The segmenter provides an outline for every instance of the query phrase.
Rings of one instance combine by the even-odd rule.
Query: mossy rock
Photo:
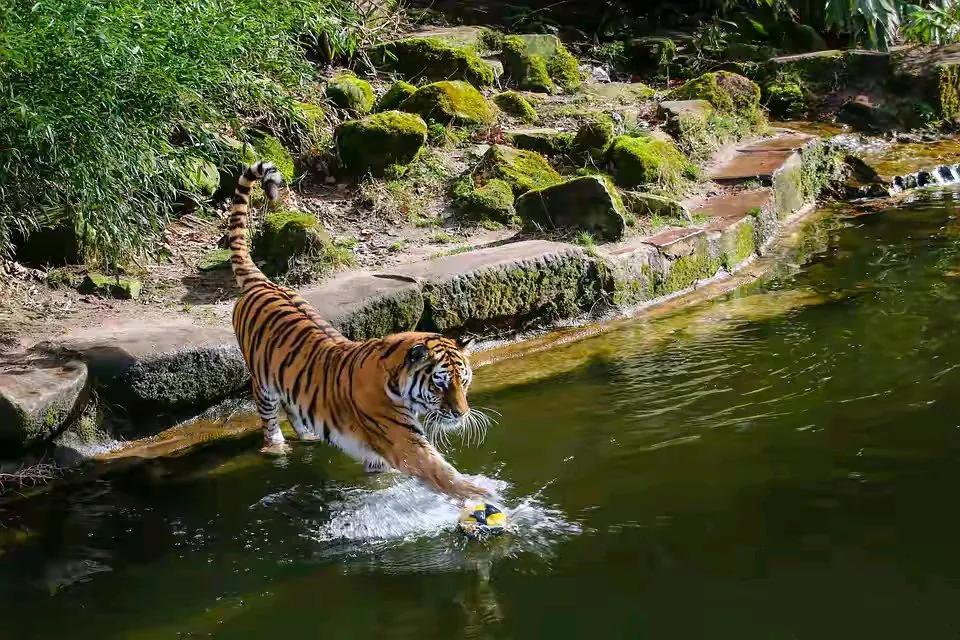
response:
[[[186,177],[184,188],[191,196],[198,196],[206,198],[212,197],[218,191],[220,184],[220,175],[217,166],[213,163],[200,157],[190,156],[184,162]]]
[[[584,92],[610,99],[624,105],[634,105],[649,99],[655,95],[656,91],[646,84],[639,82],[610,82],[606,83],[589,83],[584,86]]]
[[[634,137],[630,136],[620,136],[613,143],[610,150],[609,159],[615,180],[620,187],[630,188],[640,186],[653,186],[673,190],[679,189],[689,180],[696,177],[696,169],[677,148],[672,142],[651,136]]]
[[[326,96],[335,105],[354,115],[363,115],[370,112],[375,101],[375,97],[370,83],[349,73],[340,73],[329,80],[326,87]]]
[[[231,257],[232,253],[230,249],[217,249],[208,253],[203,257],[198,265],[199,272],[207,272],[231,268]]]
[[[304,126],[307,131],[309,142],[313,144],[319,144],[325,141],[328,130],[326,110],[320,105],[308,102],[295,102],[293,106],[295,116]]]
[[[378,101],[374,110],[380,112],[398,109],[402,103],[416,92],[417,88],[413,84],[403,81],[398,81],[391,86]]]
[[[764,88],[766,99],[766,105],[771,115],[778,118],[788,119],[801,117],[807,112],[807,103],[803,89],[797,81],[784,81],[769,83]]]
[[[252,254],[255,261],[262,266],[265,273],[274,276],[286,273],[295,260],[321,253],[332,244],[329,235],[319,224],[315,215],[305,212],[289,210],[282,210],[266,214],[252,241]]]
[[[348,121],[341,124],[336,130],[335,137],[337,152],[342,168],[351,175],[370,173],[377,176],[384,174],[388,167],[395,165],[405,165],[412,161],[426,141],[427,135],[427,125],[418,115],[396,111],[387,111],[368,116],[360,120]]]
[[[503,50],[503,57],[505,72],[512,83],[523,90],[542,93],[552,93],[556,91],[556,86],[548,71],[547,60],[544,56],[529,52],[525,42],[520,36],[509,36],[504,39]]]
[[[771,59],[777,55],[777,50],[769,46],[748,43],[736,42],[729,42],[724,48],[721,54],[725,60],[731,61],[764,62]]]
[[[469,83],[461,81],[440,81],[421,87],[401,104],[401,109],[407,112],[419,114],[424,120],[458,124],[491,124],[495,117],[495,110],[483,95]]]
[[[493,101],[502,111],[523,121],[529,123],[534,123],[539,119],[536,111],[527,99],[519,93],[514,91],[507,91],[493,96]]]
[[[473,47],[455,45],[439,37],[413,37],[380,44],[370,50],[370,58],[377,69],[397,72],[408,80],[429,80],[434,81],[450,79],[462,80],[478,87],[490,86],[494,81],[494,72],[491,66],[481,58]]]
[[[551,229],[566,229],[587,231],[610,240],[617,240],[623,236],[626,226],[625,211],[615,187],[601,176],[584,176],[542,189],[528,192],[516,200],[515,207],[518,214],[527,226]]]
[[[139,279],[123,276],[110,276],[97,272],[89,272],[79,286],[79,293],[118,299],[135,300],[139,298],[142,290],[142,283]]]
[[[481,160],[475,173],[488,179],[496,178],[509,184],[514,195],[520,195],[530,190],[540,189],[560,183],[562,178],[543,156],[535,152],[516,149],[500,145],[492,145]]]
[[[550,34],[521,34],[504,38],[503,43],[504,52],[514,56],[518,55],[532,58],[537,68],[536,72],[539,76],[539,61],[542,60],[549,79],[549,84],[558,86],[566,92],[572,92],[577,90],[583,82],[583,77],[579,69],[578,61],[566,48],[557,36]]]
[[[682,203],[675,199],[649,193],[636,191],[622,191],[621,196],[626,210],[633,215],[638,216],[669,218],[692,222],[692,217],[690,211]]]
[[[603,162],[615,137],[615,126],[611,117],[605,114],[593,114],[580,125],[572,142],[572,152],[579,157],[587,159],[597,164]]]
[[[724,71],[706,73],[689,81],[677,89],[671,92],[669,96],[670,100],[690,100],[701,99],[709,101],[717,110],[727,113],[746,114],[757,110],[760,98],[760,89],[757,84],[745,77],[735,73]]]
[[[583,82],[583,76],[579,68],[578,60],[561,44],[554,54],[547,58],[547,70],[552,80],[567,93],[572,93],[579,89]]]
[[[491,179],[481,186],[476,185],[473,176],[466,176],[456,182],[453,188],[453,207],[460,215],[473,220],[491,220],[506,224],[512,224],[516,222],[516,213],[514,207],[514,195],[509,183],[499,179]]]
[[[550,128],[538,128],[536,129],[520,129],[505,132],[506,138],[516,148],[535,152],[546,155],[558,155],[570,152],[575,134]]]
[[[294,158],[291,154],[276,137],[269,135],[261,135],[254,138],[250,144],[243,146],[243,163],[248,165],[260,161],[271,161],[286,181],[292,180],[296,175]]]

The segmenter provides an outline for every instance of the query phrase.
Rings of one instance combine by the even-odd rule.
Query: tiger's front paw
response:
[[[260,453],[263,454],[276,457],[280,457],[288,455],[292,450],[288,443],[283,442],[266,445],[260,449]]]

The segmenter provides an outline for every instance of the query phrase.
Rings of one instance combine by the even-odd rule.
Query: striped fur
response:
[[[253,262],[247,249],[246,234],[251,185],[259,179],[269,199],[276,199],[282,177],[270,162],[258,162],[245,170],[236,187],[230,217],[231,266],[242,293],[234,308],[233,325],[252,378],[253,393],[262,425],[266,451],[283,451],[286,446],[277,421],[282,407],[300,439],[325,440],[364,463],[368,470],[395,469],[418,477],[435,489],[458,498],[485,497],[487,492],[464,479],[431,444],[431,437],[484,420],[469,407],[466,396],[472,374],[466,354],[466,346],[437,334],[408,332],[361,342],[351,341],[329,324],[295,291],[272,283]]]

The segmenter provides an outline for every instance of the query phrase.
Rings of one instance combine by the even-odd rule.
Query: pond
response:
[[[450,530],[456,507],[397,476],[367,477],[353,463],[325,446],[299,445],[286,460],[263,458],[256,435],[209,447],[178,458],[155,460],[5,506],[0,511],[0,636],[14,638],[262,638],[294,636],[333,638],[849,638],[956,637],[960,576],[956,495],[960,482],[960,227],[953,193],[932,193],[870,216],[829,215],[818,222],[820,248],[795,268],[722,298],[654,319],[637,318],[596,337],[479,369],[472,402],[502,414],[481,446],[453,442],[450,455],[461,469],[500,484],[516,531],[486,544],[467,543]]]

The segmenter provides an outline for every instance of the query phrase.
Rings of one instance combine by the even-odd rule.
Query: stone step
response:
[[[706,227],[707,231],[721,231],[734,225],[757,209],[763,210],[771,204],[773,196],[772,190],[768,188],[760,188],[726,193],[711,197],[699,204],[691,207],[695,215],[706,216],[709,220]]]
[[[708,177],[717,182],[737,182],[755,178],[768,184],[776,172],[787,163],[791,156],[815,138],[809,135],[790,131],[781,131],[777,136],[746,145],[735,150],[732,155],[709,170]]]

